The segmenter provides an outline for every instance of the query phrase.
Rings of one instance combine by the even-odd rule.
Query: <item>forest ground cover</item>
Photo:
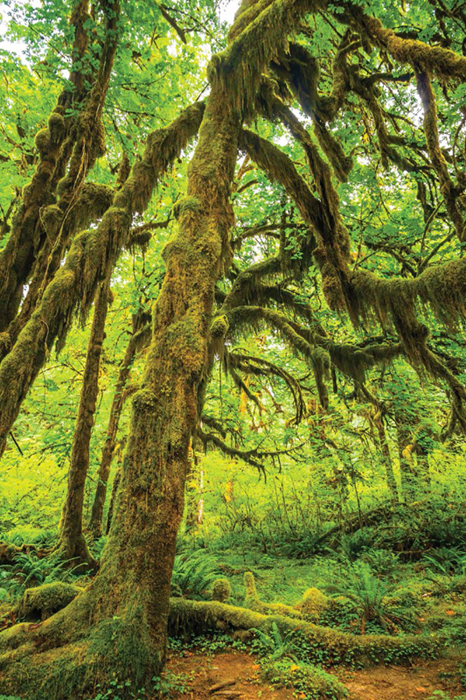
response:
[[[236,485],[235,502],[218,500],[218,493],[213,489],[204,494],[203,519],[193,530],[185,525],[179,538],[172,580],[172,600],[203,602],[218,599],[235,611],[239,608],[274,615],[290,616],[291,625],[298,613],[313,624],[345,633],[355,640],[381,634],[399,639],[401,649],[377,648],[363,657],[331,657],[327,649],[274,623],[267,631],[215,622],[209,629],[180,627],[170,639],[167,668],[157,687],[133,697],[282,699],[344,698],[386,700],[403,697],[459,699],[466,697],[466,524],[463,517],[464,503],[461,489],[451,494],[448,503],[440,490],[410,507],[387,505],[376,523],[367,515],[382,508],[372,499],[371,508],[363,511],[363,525],[355,528],[351,500],[339,526],[333,521],[323,522],[320,531],[309,531],[306,540],[300,530],[304,523],[285,521],[271,498],[268,507],[259,499],[256,504],[269,518],[269,529],[258,533],[255,522],[240,528],[231,517],[232,506],[239,512],[250,507],[238,486],[242,482],[252,487],[255,478],[238,464],[235,472],[220,455],[213,454],[206,463],[214,470],[213,481],[223,472],[222,491],[227,490],[230,477]],[[0,566],[3,627],[20,620],[39,621],[55,610],[38,607],[26,615],[19,605],[27,588],[38,591],[60,582],[84,588],[94,577],[31,551],[19,552],[11,564]],[[48,525],[34,531],[26,525],[18,525],[6,534],[5,541],[17,547],[33,543],[45,552],[54,539],[52,514]],[[119,698],[119,684],[116,679],[114,687],[102,694],[96,689],[95,698]],[[285,495],[285,505],[291,514],[297,491]],[[275,486],[263,482],[258,492],[270,495]],[[93,554],[97,557],[104,543],[105,537],[94,544]],[[361,494],[363,507],[370,491]],[[227,593],[219,585],[226,580]]]

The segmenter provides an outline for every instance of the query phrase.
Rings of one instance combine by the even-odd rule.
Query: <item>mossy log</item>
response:
[[[18,694],[31,700],[44,700],[73,697],[87,698],[93,697],[92,688],[106,677],[124,677],[124,670],[128,665],[142,672],[149,660],[146,656],[149,640],[144,631],[146,626],[136,625],[136,619],[128,627],[128,621],[119,616],[102,621],[89,632],[88,627],[95,590],[90,586],[64,609],[39,624],[20,623],[0,633],[0,692]],[[202,602],[171,598],[168,624],[169,634],[187,636],[216,631],[244,633],[259,630],[267,634],[276,626],[282,635],[293,634],[293,641],[307,650],[310,662],[351,664],[402,663],[417,657],[432,657],[438,651],[439,641],[432,636],[406,635],[397,637],[386,635],[352,635],[279,614],[268,615],[216,601]],[[135,674],[132,687],[144,681]]]
[[[16,618],[28,621],[44,620],[65,607],[80,593],[84,590],[78,586],[59,581],[54,582],[25,590],[14,612]]]
[[[174,598],[170,599],[169,631],[171,635],[195,635],[214,630],[231,632],[257,629],[268,634],[275,624],[283,636],[290,633],[301,639],[309,650],[310,661],[317,660],[333,663],[351,663],[373,664],[383,662],[403,662],[416,657],[427,658],[435,655],[439,648],[439,641],[433,637],[418,635],[391,636],[387,635],[352,635],[338,630],[317,625],[307,621],[278,614],[265,615],[259,612],[214,601],[204,602]]]

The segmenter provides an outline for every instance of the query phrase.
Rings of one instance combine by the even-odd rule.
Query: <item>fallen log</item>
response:
[[[275,625],[283,636],[292,633],[295,645],[301,645],[308,652],[309,662],[332,664],[340,663],[349,664],[402,663],[414,658],[430,658],[436,655],[440,646],[439,640],[431,636],[409,634],[397,636],[385,635],[355,635],[342,632],[338,630],[317,625],[302,619],[293,618],[277,614],[267,615],[251,610],[214,601],[195,601],[178,598],[172,598],[170,602],[169,627],[169,634],[173,636],[193,636],[211,631],[220,630],[226,632],[258,630],[265,633],[270,633]]]

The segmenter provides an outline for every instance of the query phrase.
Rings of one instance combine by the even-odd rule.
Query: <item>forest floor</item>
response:
[[[210,655],[187,651],[181,657],[179,653],[171,655],[167,665],[167,673],[177,680],[177,690],[171,697],[183,698],[191,700],[217,699],[230,700],[291,700],[300,696],[291,688],[275,688],[261,681],[261,668],[254,656],[239,651],[227,651]],[[422,661],[409,667],[391,666],[378,666],[362,670],[332,669],[347,689],[351,700],[404,700],[408,698],[418,698],[422,700],[435,700],[455,698],[462,692],[458,674],[458,661],[454,659],[438,659],[429,661]]]

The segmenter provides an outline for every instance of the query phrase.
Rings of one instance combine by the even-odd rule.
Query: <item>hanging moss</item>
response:
[[[166,169],[179,155],[190,139],[196,134],[204,112],[204,104],[196,103],[187,109],[170,125],[149,135],[143,160],[144,168],[136,167],[124,185],[115,196],[113,206],[108,209],[97,229],[84,232],[74,239],[65,263],[58,271],[44,294],[40,305],[22,331],[15,346],[0,366],[0,402],[2,406],[0,421],[0,454],[4,449],[7,436],[15,419],[22,401],[45,359],[47,349],[51,349],[55,340],[59,338],[59,346],[63,344],[75,312],[79,310],[84,319],[92,303],[99,282],[113,265],[129,233],[133,214],[136,208],[148,203],[148,199],[159,178]]]
[[[464,241],[466,237],[466,224],[458,204],[459,192],[450,177],[446,161],[440,146],[438,128],[437,124],[438,120],[435,97],[428,72],[417,73],[417,86],[424,110],[424,129],[429,156],[432,164],[438,176],[441,191],[445,201],[446,208],[460,241]]]
[[[275,58],[288,47],[287,35],[296,30],[299,19],[306,13],[317,10],[321,4],[318,0],[312,2],[301,0],[260,0],[252,6],[247,2],[239,12],[237,21],[233,25],[229,34],[230,45],[224,53],[216,56],[209,67],[209,78],[211,82],[217,78],[224,82],[224,86],[232,100],[232,104],[244,118],[254,113],[256,96],[262,79],[262,75],[271,60]]]
[[[331,182],[329,168],[318,155],[315,146],[309,142],[309,137],[291,112],[284,106],[280,108],[286,116],[287,121],[306,146],[306,150],[319,190],[323,195],[321,202],[314,196],[305,182],[298,173],[292,161],[277,147],[250,131],[244,129],[241,136],[241,145],[255,162],[264,170],[272,181],[278,181],[292,198],[296,204],[303,219],[315,233],[321,245],[313,251],[322,273],[325,291],[331,288],[325,284],[327,278],[332,280],[335,285],[331,287],[333,294],[325,295],[332,309],[348,308],[353,318],[353,301],[347,289],[349,242],[348,232],[341,223],[338,211],[338,198]]]
[[[346,155],[340,142],[336,137],[334,137],[330,130],[326,128],[324,124],[316,123],[314,129],[318,142],[329,161],[336,177],[342,182],[347,182],[349,174],[353,166],[353,158]]]

